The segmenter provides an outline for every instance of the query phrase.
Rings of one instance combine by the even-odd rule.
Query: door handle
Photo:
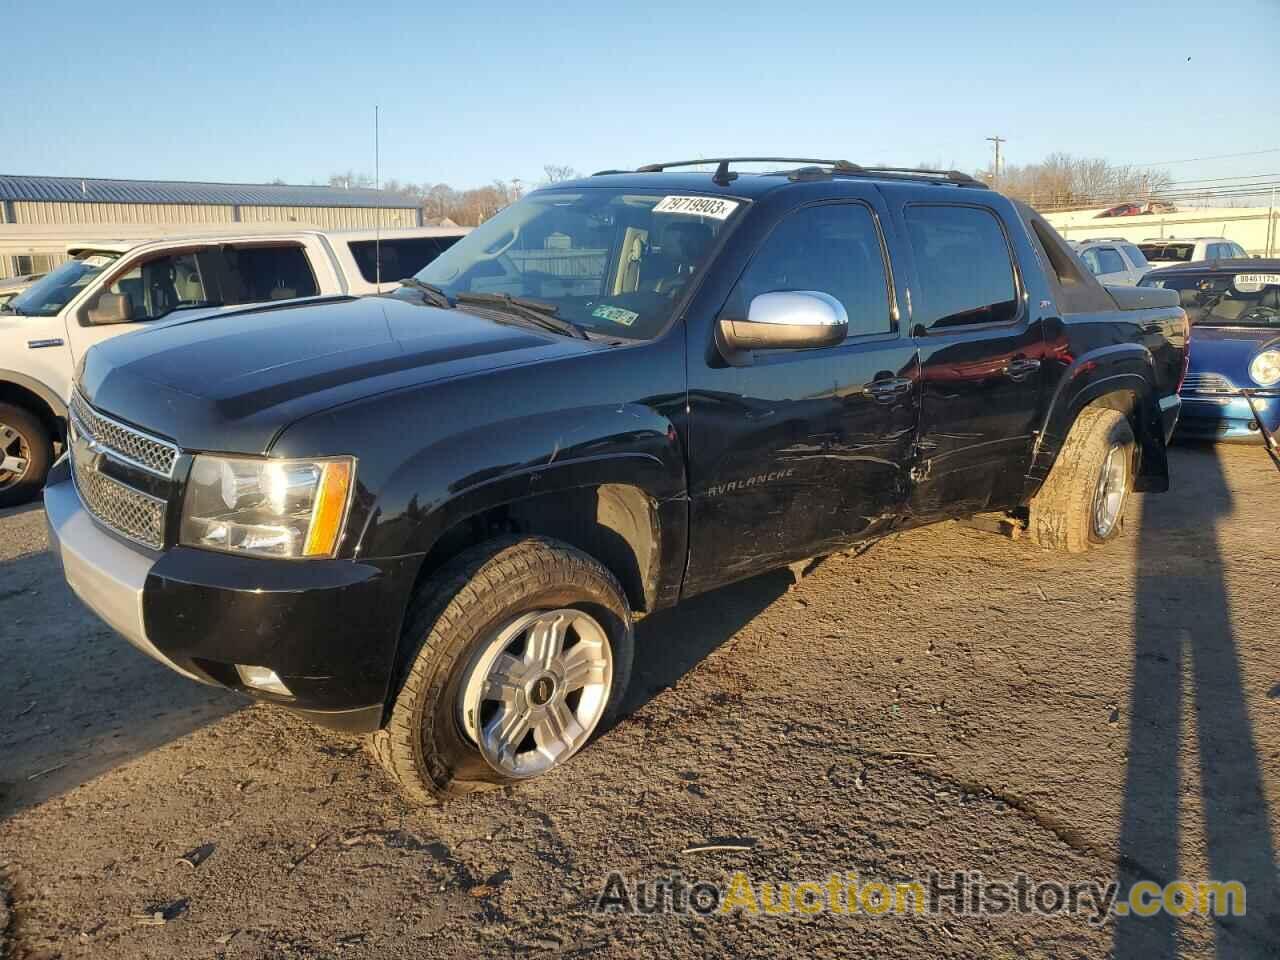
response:
[[[1015,358],[1006,364],[1003,372],[1011,379],[1018,381],[1023,379],[1041,368],[1041,360],[1032,358]]]
[[[889,403],[909,393],[912,388],[912,380],[904,378],[889,378],[871,382],[862,389],[865,394],[878,402]]]

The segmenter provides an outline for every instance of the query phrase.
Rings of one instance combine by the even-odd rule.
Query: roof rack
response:
[[[1109,242],[1113,243],[1120,242],[1126,243],[1130,242],[1126,237],[1091,237],[1076,241],[1080,243]]]
[[[640,173],[661,172],[671,168],[714,164],[718,165],[712,179],[716,184],[727,185],[738,176],[730,170],[730,164],[747,163],[780,163],[803,165],[798,169],[790,172],[791,179],[812,179],[816,176],[866,176],[882,175],[922,178],[969,187],[988,188],[988,185],[956,169],[947,171],[905,167],[863,166],[845,160],[784,157],[715,157],[701,159],[645,164],[635,170]],[[623,171],[607,170],[594,175],[604,175]],[[820,168],[830,168],[829,173]]]
[[[921,177],[939,180],[962,186],[989,189],[989,185],[961,171],[955,170],[939,170],[919,168],[877,166],[859,168],[859,172],[866,174],[894,174],[915,177]]]
[[[825,160],[809,158],[775,157],[728,157],[655,163],[639,166],[636,171],[641,173],[660,172],[673,167],[684,167],[714,163],[718,165],[712,180],[717,184],[726,185],[738,176],[730,171],[729,166],[736,163],[755,163],[759,162],[797,164],[831,167],[833,172],[857,173],[862,169],[856,165],[844,160]]]

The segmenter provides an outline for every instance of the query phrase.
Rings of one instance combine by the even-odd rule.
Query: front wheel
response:
[[[38,417],[26,409],[8,404],[0,404],[0,508],[19,505],[36,497],[42,488],[52,461],[53,447],[48,431]]]
[[[619,707],[629,678],[633,655],[632,623],[626,597],[613,575],[595,559],[565,544],[542,537],[487,543],[462,554],[420,587],[411,607],[403,643],[412,647],[387,724],[370,738],[371,752],[412,798],[428,802],[541,776],[569,760]]]
[[[1030,504],[1030,537],[1043,546],[1076,554],[1110,541],[1121,533],[1128,494],[1132,488],[1135,441],[1129,422],[1121,412],[1107,408],[1085,408],[1076,420],[1045,483]]]

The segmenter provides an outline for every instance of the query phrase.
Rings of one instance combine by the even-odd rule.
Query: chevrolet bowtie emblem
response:
[[[85,442],[86,451],[90,454],[90,465],[95,472],[100,472],[103,460],[108,449],[100,443],[96,438],[88,437]]]

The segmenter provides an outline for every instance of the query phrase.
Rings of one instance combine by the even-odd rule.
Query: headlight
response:
[[[333,557],[345,523],[356,466],[351,458],[312,460],[269,460],[196,455],[188,481],[182,515],[180,542],[188,546],[268,557],[293,558]]]
[[[1273,386],[1280,381],[1280,351],[1269,350],[1261,353],[1252,361],[1249,372],[1251,377],[1258,385],[1265,387]]]

